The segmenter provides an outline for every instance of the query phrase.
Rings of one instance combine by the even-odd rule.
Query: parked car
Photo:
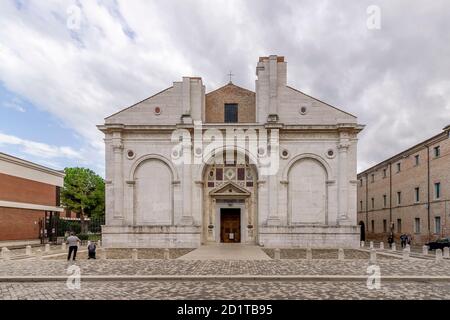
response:
[[[443,238],[432,242],[430,242],[426,244],[429,248],[431,250],[441,249],[441,250],[445,247],[450,247],[450,239],[448,238]]]

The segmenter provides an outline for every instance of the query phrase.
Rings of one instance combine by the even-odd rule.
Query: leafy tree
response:
[[[74,168],[65,168],[65,174],[64,185],[61,192],[61,199],[62,205],[72,211],[80,214],[82,230],[80,231],[85,234],[86,228],[84,221],[85,217],[99,218],[104,217],[105,211],[105,187],[104,180],[90,169],[76,167]]]

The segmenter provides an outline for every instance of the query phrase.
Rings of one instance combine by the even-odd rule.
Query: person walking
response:
[[[73,251],[73,259],[75,262],[76,258],[76,255],[78,247],[78,243],[81,243],[81,240],[76,236],[75,236],[74,232],[71,232],[69,237],[67,238],[67,242],[69,247],[68,258],[67,257],[68,262],[71,258],[72,254]]]
[[[411,245],[412,239],[412,238],[411,234],[408,234],[407,237],[406,241],[408,245]]]
[[[96,246],[95,242],[91,242],[88,246],[88,259],[96,259]]]
[[[392,243],[394,242],[394,238],[392,233],[391,233],[388,238],[388,243],[390,248],[392,248]]]
[[[406,234],[401,234],[400,238],[401,242],[401,247],[404,248],[406,247]]]

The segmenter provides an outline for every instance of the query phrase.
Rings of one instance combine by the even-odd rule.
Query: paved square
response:
[[[367,284],[369,261],[369,254],[367,250],[345,250],[345,260],[338,260],[336,250],[313,250],[312,259],[308,261],[304,249],[288,250],[281,250],[281,259],[272,259],[273,250],[265,249],[266,254],[263,259],[241,259],[233,260],[205,259],[208,249],[198,254],[199,259],[130,259],[86,260],[85,253],[80,253],[80,259],[74,263],[65,261],[65,252],[59,256],[49,256],[43,260],[36,259],[20,260],[0,260],[0,299],[7,299],[198,299],[396,299],[450,299],[450,260],[446,259],[438,262],[433,259],[403,259],[388,252],[378,254],[376,265],[380,268],[381,280],[381,289],[368,289]],[[81,278],[81,288],[70,290],[66,284],[68,276],[73,275],[67,271],[70,266],[79,267]],[[224,258],[228,247],[223,247]],[[127,256],[123,251],[118,257]],[[262,250],[252,258],[258,257]],[[214,256],[220,257],[219,251]],[[154,255],[161,255],[155,251]]]

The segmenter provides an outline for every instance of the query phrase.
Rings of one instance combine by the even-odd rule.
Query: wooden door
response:
[[[241,238],[240,231],[241,227],[240,222],[240,209],[221,209],[221,242],[228,243],[236,243],[240,242],[240,236]]]

